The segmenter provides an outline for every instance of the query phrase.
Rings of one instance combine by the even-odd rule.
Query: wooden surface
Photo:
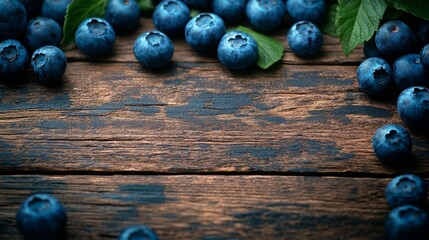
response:
[[[215,57],[195,52],[180,38],[174,39],[175,51],[172,63],[164,69],[152,70],[139,66],[132,52],[132,44],[137,35],[154,28],[148,19],[142,19],[138,30],[131,35],[118,37],[112,56],[94,61],[87,59],[75,49],[67,49],[68,65],[63,86],[49,87],[32,82],[30,73],[26,82],[15,85],[0,84],[0,239],[21,239],[15,225],[15,215],[21,201],[29,194],[35,192],[50,192],[62,200],[69,214],[68,239],[115,239],[125,226],[142,223],[151,226],[162,239],[384,239],[383,221],[389,210],[384,197],[384,187],[391,178],[402,173],[414,173],[429,179],[429,136],[412,131],[414,147],[410,163],[399,167],[385,166],[376,159],[371,148],[371,138],[376,129],[386,123],[401,123],[396,111],[396,94],[379,99],[370,98],[358,89],[355,71],[363,56],[359,48],[347,59],[342,53],[337,39],[326,36],[322,54],[310,59],[297,58],[287,49],[282,61],[268,70],[253,69],[242,72],[231,71],[223,67]],[[287,46],[285,39],[286,27],[272,34]]]

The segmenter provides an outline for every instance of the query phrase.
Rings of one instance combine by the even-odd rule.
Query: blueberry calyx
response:
[[[396,130],[390,130],[390,132],[389,133],[385,135],[386,140],[393,144],[397,144],[401,143],[402,140],[398,134]]]
[[[243,47],[247,45],[247,38],[246,38],[241,35],[237,35],[234,37],[232,37],[227,41],[232,45],[230,46],[237,49]]]
[[[12,62],[16,60],[18,56],[18,50],[15,46],[11,45],[6,47],[2,50],[1,54],[3,57],[4,58],[10,62]]]
[[[47,199],[43,199],[36,196],[27,203],[28,209],[36,213],[41,213],[45,211],[51,207],[51,202]]]
[[[169,12],[173,13],[177,11],[179,11],[179,6],[176,2],[172,1],[169,1],[162,5],[163,9],[164,9]]]
[[[106,32],[107,28],[106,24],[103,22],[101,22],[96,19],[92,19],[87,25],[89,30],[94,34],[97,35],[102,35]]]
[[[162,41],[163,41],[163,36],[160,34],[156,32],[150,32],[146,37],[146,39],[148,42],[149,43],[153,46],[160,46]]]
[[[196,25],[202,28],[206,28],[214,25],[213,20],[214,20],[212,16],[209,14],[203,13],[198,16],[195,21]]]
[[[390,80],[388,72],[383,67],[379,67],[381,68],[375,70],[373,73],[374,78],[377,83],[381,83],[388,82]]]
[[[35,66],[39,68],[41,68],[46,64],[47,60],[47,58],[45,54],[41,53],[37,53],[33,58],[34,63],[35,61]]]
[[[422,102],[426,104],[429,104],[429,97],[428,99],[429,90],[426,88],[414,88],[413,91],[413,95]]]

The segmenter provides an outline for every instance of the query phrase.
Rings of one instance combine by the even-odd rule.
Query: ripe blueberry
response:
[[[61,238],[64,234],[67,222],[67,218],[65,210],[63,206],[56,198],[48,194],[37,193],[29,196],[21,205],[16,215],[17,226],[22,235],[27,239],[36,240],[53,240]]]
[[[380,27],[376,33],[375,38],[376,45],[379,51],[385,56],[389,58],[397,58],[403,55],[411,52],[416,42],[416,38],[414,34],[411,30],[406,24],[402,22],[397,20],[387,22]]]
[[[224,21],[229,23],[236,22],[241,19],[244,13],[246,1],[244,0],[213,0],[212,3],[212,9],[214,13],[221,17]]]
[[[146,226],[142,225],[137,225],[139,226],[134,226],[126,228],[119,236],[119,240],[158,240],[158,237],[154,231],[150,228]]]
[[[71,0],[44,0],[42,6],[41,12],[41,16],[53,19],[61,26],[63,25],[65,19],[66,11],[66,10],[68,6],[71,2]]]
[[[375,154],[380,161],[387,163],[393,163],[405,160],[410,155],[412,148],[412,140],[408,131],[403,127],[399,125],[395,124],[387,124],[377,129],[372,139],[372,147]]]
[[[405,240],[409,239],[418,240],[427,240],[429,233],[429,220],[428,216],[424,211],[419,208],[415,206],[409,205],[405,205],[391,210],[386,219],[385,226],[386,231],[388,236],[388,239],[393,240]]]
[[[36,81],[49,84],[53,84],[61,82],[63,76],[66,70],[67,62],[66,57],[62,50],[54,46],[45,46],[38,49],[33,53],[31,61],[31,65],[35,76]]]
[[[186,42],[194,49],[200,51],[207,51],[216,49],[218,45],[220,40],[225,33],[225,26],[223,21],[220,17],[215,14],[209,13],[200,13],[188,22],[185,28],[185,34]]]
[[[289,17],[292,22],[305,21],[312,22],[319,25],[322,21],[326,11],[326,5],[325,0],[287,0],[286,3],[286,9]]]
[[[44,46],[49,45],[57,46],[60,44],[62,36],[62,30],[58,23],[51,19],[43,17],[37,17],[29,22],[26,32],[25,36],[26,42],[27,47],[32,51]]]
[[[424,46],[420,52],[420,61],[424,68],[428,71],[429,71],[429,44],[428,44]]]
[[[398,89],[403,90],[409,87],[414,86],[424,86],[429,85],[429,74],[426,70],[421,63],[419,54],[411,53],[413,54],[408,54],[396,59],[393,65],[393,76],[394,82]]]
[[[178,35],[183,33],[186,25],[190,18],[190,11],[187,5],[179,0],[165,0],[158,4],[153,13],[153,17],[152,19],[155,26],[158,30],[170,36]]]
[[[145,66],[150,67],[161,67],[167,65],[170,61],[174,53],[174,47],[172,41],[164,33],[155,30],[141,34],[135,41],[133,51],[135,56],[140,63]]]
[[[425,130],[429,130],[429,89],[424,87],[418,86],[414,86],[406,89],[400,94],[397,100],[397,109],[400,117],[402,121],[410,127],[416,129]]]
[[[0,41],[8,39],[13,39],[17,38],[20,34],[24,32],[27,26],[27,16],[26,10],[23,4],[16,0],[2,0],[0,3]]]
[[[89,57],[98,57],[106,55],[110,53],[113,49],[116,38],[115,32],[110,24],[106,20],[99,18],[88,18],[83,21],[78,27],[75,36],[75,41],[77,46],[83,53]]]
[[[238,31],[231,31],[223,36],[219,44],[217,53],[220,62],[227,67],[233,69],[243,69],[247,68],[255,63],[257,59],[258,55],[258,46],[255,40],[249,35],[245,33]]]
[[[371,39],[364,43],[363,48],[363,50],[365,58],[369,58],[373,57],[384,58],[381,53],[378,49],[375,43],[375,37],[374,35]]]
[[[139,21],[140,15],[140,9],[138,4],[136,0],[110,0],[107,6],[106,13],[106,19],[112,26],[116,33],[125,33],[130,31],[134,29],[137,25]]]
[[[427,198],[427,188],[425,182],[419,177],[413,174],[405,174],[396,177],[389,182],[386,188],[385,192],[386,198],[388,203],[391,208],[395,208],[404,205],[413,205],[421,207],[425,205]]]
[[[292,51],[297,55],[302,57],[306,57],[311,56],[317,54],[320,50],[323,44],[323,35],[319,28],[311,22],[305,21],[301,21],[292,25],[292,26],[289,30],[287,37],[288,43]]]
[[[388,90],[391,85],[392,72],[389,64],[382,58],[373,57],[365,60],[360,64],[358,68],[356,73],[359,87],[362,91],[368,94],[375,95],[380,95],[384,93]]]
[[[29,58],[28,53],[25,47],[19,41],[15,40],[6,40],[0,43],[0,79],[3,79],[7,81],[13,81],[22,76],[28,66]]]
[[[285,5],[282,0],[249,0],[246,5],[246,9],[245,10],[247,18],[251,25],[257,30],[263,32],[267,32],[272,31],[278,28],[282,22],[285,14]]]

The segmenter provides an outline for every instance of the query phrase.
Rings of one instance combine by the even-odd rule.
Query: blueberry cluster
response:
[[[406,23],[398,20],[391,20],[383,24],[376,33],[374,37],[363,46],[364,54],[366,58],[359,66],[356,72],[359,88],[368,95],[380,97],[389,92],[400,91],[396,103],[398,114],[404,124],[416,131],[425,131],[429,130],[429,82],[429,30],[429,24],[426,22],[422,22],[416,35]],[[412,149],[412,141],[409,132],[404,127],[394,124],[388,124],[378,129],[375,133],[372,140],[372,145],[374,152],[378,159],[385,163],[397,163],[404,162],[408,159]]]
[[[411,174],[405,174],[394,178],[388,184],[385,191],[386,198],[389,205],[392,209],[386,218],[385,227],[389,239],[396,240],[412,239],[415,240],[425,240],[429,235],[429,214],[423,210],[427,204],[427,195],[428,195],[426,183],[418,176]]]
[[[17,226],[22,235],[29,240],[51,240],[64,239],[66,230],[67,220],[68,220],[65,208],[54,195],[43,193],[35,193],[27,197],[22,203],[18,210],[16,217]],[[136,225],[125,229],[119,236],[119,240],[130,240],[135,239],[158,240],[156,233],[150,228],[144,225]]]
[[[194,50],[202,52],[217,52],[218,59],[226,67],[232,69],[245,69],[250,67],[257,61],[259,48],[257,43],[253,37],[243,32],[235,31],[226,33],[225,24],[237,23],[245,17],[252,27],[259,32],[271,32],[279,28],[284,21],[285,16],[289,17],[290,22],[295,23],[288,32],[287,39],[292,51],[299,56],[304,57],[315,55],[320,51],[323,43],[322,33],[316,25],[321,23],[326,11],[326,4],[324,0],[290,0],[285,4],[283,0],[215,0],[211,1],[203,0],[163,0],[157,4],[153,14],[153,22],[159,34],[164,33],[162,37],[166,41],[161,41],[156,44],[147,44],[147,36],[154,36],[153,32],[145,33],[138,37],[134,45],[134,54],[141,64],[148,67],[157,67],[164,66],[168,63],[167,58],[174,53],[166,50],[171,49],[169,37],[175,37],[184,33],[185,40]],[[194,17],[190,18],[190,7],[204,11]],[[160,64],[148,64],[155,61]],[[210,6],[212,11],[208,12]]]
[[[0,6],[0,80],[11,83],[15,83],[24,76],[29,65],[33,71],[34,79],[39,82],[47,84],[56,84],[60,83],[66,70],[67,62],[64,52],[58,47],[62,37],[62,26],[67,7],[71,0],[46,0],[42,1],[38,0],[34,1],[24,0],[1,0]]]
[[[374,37],[365,44],[363,50],[366,58],[359,66],[356,72],[359,88],[368,95],[380,97],[389,92],[399,91],[396,103],[398,114],[404,124],[416,131],[425,131],[429,129],[429,74],[429,24],[425,22],[421,23],[416,35],[406,23],[398,20],[392,20],[386,22],[379,28]],[[392,209],[386,218],[385,227],[389,239],[426,239],[429,235],[429,214],[423,210],[427,207],[427,185],[421,178],[412,174],[404,174],[395,178],[388,183],[385,193],[388,204]],[[412,149],[412,137],[406,128],[397,124],[388,124],[377,129],[372,139],[372,147],[377,159],[386,164],[396,164],[406,162],[410,157]]]
[[[356,73],[359,87],[363,92],[373,96],[381,96],[390,91],[402,91],[397,100],[397,107],[400,118],[407,126],[413,129],[426,131],[429,130],[429,46],[429,24],[426,22],[421,23],[416,34],[412,30],[406,23],[398,20],[391,20],[383,24],[376,33],[374,37],[364,45],[364,53],[366,58],[359,66]]]

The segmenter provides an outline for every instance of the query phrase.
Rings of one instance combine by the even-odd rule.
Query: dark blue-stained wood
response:
[[[67,211],[69,219],[67,228],[68,240],[79,239],[116,239],[121,230],[129,225],[144,224],[151,226],[159,235],[161,239],[383,239],[385,235],[384,230],[384,219],[389,209],[384,197],[384,187],[390,179],[360,178],[256,176],[209,176],[193,175],[171,176],[90,176],[4,176],[0,177],[0,235],[0,239],[20,240],[14,218],[20,203],[28,194],[39,191],[52,193],[63,203]]]
[[[236,73],[225,69],[217,63],[196,64],[183,62],[173,62],[171,66],[159,72],[141,68],[138,63],[76,63],[69,63],[63,87],[51,88],[30,82],[16,86],[0,85],[0,172],[25,171],[54,172],[58,171],[155,172],[235,172],[350,173],[390,174],[399,172],[403,169],[386,167],[375,158],[371,148],[371,138],[376,129],[386,123],[402,123],[396,114],[395,95],[382,100],[370,98],[358,89],[353,66],[338,66],[334,67],[285,65],[266,71],[256,70],[246,73]],[[411,172],[429,173],[429,146],[426,135],[413,132],[414,155],[406,169]]]
[[[142,19],[139,29],[128,36],[119,36],[112,55],[101,59],[87,59],[73,47],[67,48],[68,66],[62,86],[49,87],[33,82],[29,71],[25,81],[15,85],[0,83],[0,239],[20,239],[15,224],[15,214],[21,201],[30,193],[41,191],[53,193],[65,204],[69,214],[68,239],[115,239],[123,227],[139,223],[148,224],[158,232],[162,239],[384,239],[383,222],[388,210],[384,197],[384,187],[392,177],[402,173],[415,173],[429,178],[429,135],[411,131],[414,145],[412,156],[403,166],[386,166],[376,159],[371,148],[371,138],[376,129],[387,123],[402,123],[397,115],[395,104],[397,93],[377,98],[368,97],[358,89],[355,71],[363,56],[359,48],[347,59],[343,54],[337,39],[325,36],[322,53],[312,58],[302,59],[292,54],[285,40],[286,26],[273,33],[273,37],[284,42],[286,53],[281,61],[265,71],[254,68],[241,72],[227,70],[217,61],[216,56],[192,51],[182,38],[174,38],[175,52],[172,63],[164,69],[153,70],[141,67],[133,56],[132,45],[138,34],[153,29],[150,19]]]

